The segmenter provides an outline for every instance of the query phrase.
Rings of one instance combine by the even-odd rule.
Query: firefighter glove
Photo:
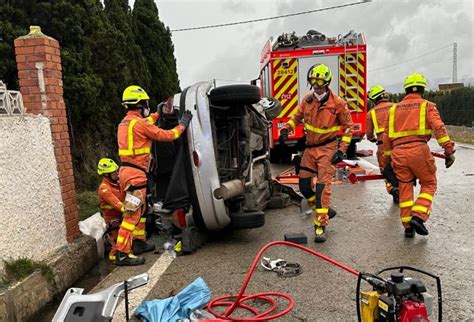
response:
[[[285,145],[285,141],[289,140],[288,139],[289,133],[288,129],[284,128],[282,129],[281,129],[279,137],[279,142],[281,145]]]
[[[336,164],[342,161],[343,161],[344,155],[344,153],[342,151],[338,150],[333,156],[331,162],[332,164]]]
[[[392,166],[389,163],[384,169],[382,173],[385,178],[392,186],[397,187],[399,183]]]
[[[178,123],[186,128],[188,127],[190,122],[192,118],[192,115],[190,111],[189,110],[185,110],[180,118]]]
[[[445,164],[446,168],[447,168],[451,167],[455,160],[454,152],[452,153],[445,153]]]

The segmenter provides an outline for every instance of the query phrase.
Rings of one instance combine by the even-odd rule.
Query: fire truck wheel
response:
[[[270,121],[277,117],[281,112],[281,106],[280,102],[276,99],[272,97],[268,97],[269,100],[273,102],[273,104],[269,108],[265,110],[265,115],[268,121],[269,120]]]
[[[245,85],[230,85],[226,86],[218,87],[212,90],[209,95],[209,99],[211,103],[216,106],[231,106],[248,105],[257,103],[260,99],[260,91],[259,87],[252,85]]]
[[[270,151],[270,162],[275,164],[280,162],[281,154],[281,152],[278,146],[274,148],[271,148]]]

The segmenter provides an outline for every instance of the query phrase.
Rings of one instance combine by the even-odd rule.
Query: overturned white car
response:
[[[279,102],[272,98],[261,98],[259,88],[252,85],[232,85],[213,88],[213,82],[201,82],[187,88],[161,105],[163,117],[159,120],[159,126],[166,129],[174,127],[177,123],[178,117],[184,110],[191,110],[193,118],[185,136],[173,143],[155,142],[153,150],[153,161],[150,173],[151,197],[156,211],[166,224],[167,220],[180,228],[193,226],[210,231],[217,231],[229,226],[235,229],[257,228],[263,226],[265,221],[263,211],[267,206],[273,193],[272,178],[270,173],[268,131],[271,119],[278,115],[281,109]]]

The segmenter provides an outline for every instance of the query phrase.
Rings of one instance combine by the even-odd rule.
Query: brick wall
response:
[[[50,118],[51,128],[64,208],[67,239],[70,242],[79,236],[78,217],[78,212],[72,162],[67,115],[63,95],[62,69],[59,44],[57,40],[42,34],[39,27],[31,26],[29,34],[18,38],[14,41],[20,89],[26,111],[35,114],[41,114]]]

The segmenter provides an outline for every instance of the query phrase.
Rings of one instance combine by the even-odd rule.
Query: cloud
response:
[[[369,3],[338,9],[257,23],[198,31],[185,32],[172,34],[182,87],[203,79],[218,78],[236,80],[249,80],[257,75],[259,66],[260,52],[268,37],[276,37],[282,33],[295,31],[301,35],[311,28],[332,36],[346,33],[351,29],[365,34],[368,45],[368,70],[398,63],[434,50],[454,42],[458,42],[458,75],[465,77],[474,76],[473,19],[473,4],[470,0],[458,1],[444,1],[440,0],[416,1],[375,0]],[[160,12],[160,18],[172,29],[191,26],[197,26],[253,19],[292,13],[353,2],[357,0],[309,0],[253,1],[221,0],[219,1],[157,1]],[[406,76],[415,71],[423,72],[429,79],[452,77],[452,47],[440,51],[416,60],[379,71],[369,73],[369,84],[379,83],[388,85],[401,83]]]

